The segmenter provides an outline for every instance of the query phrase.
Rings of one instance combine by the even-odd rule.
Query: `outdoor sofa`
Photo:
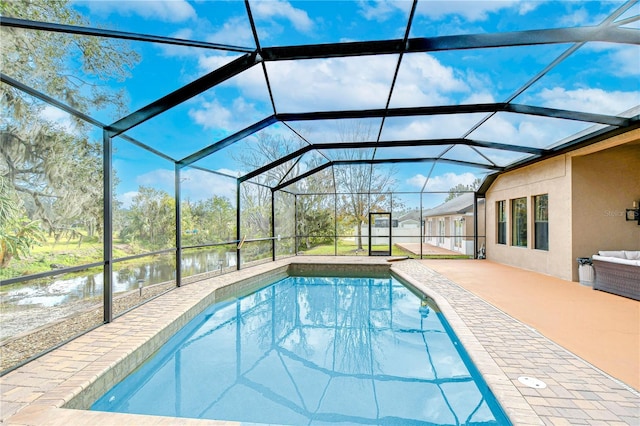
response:
[[[601,251],[596,255],[591,256],[594,269],[595,277],[593,288],[599,290],[623,296],[637,300],[640,300],[640,251]]]

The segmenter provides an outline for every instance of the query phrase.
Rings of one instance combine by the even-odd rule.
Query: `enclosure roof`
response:
[[[340,191],[336,169],[350,167],[368,168],[371,176],[391,172],[395,190],[439,190],[552,156],[638,127],[640,108],[640,62],[639,7],[637,2],[461,2],[457,1],[371,2],[179,2],[146,3],[147,10],[103,2],[77,2],[74,7],[89,16],[95,27],[75,26],[62,22],[39,22],[3,15],[1,26],[27,32],[52,32],[64,37],[98,37],[123,41],[143,58],[127,81],[107,83],[130,94],[129,111],[112,118],[100,110],[78,110],[31,83],[27,69],[20,79],[2,72],[2,81],[106,130],[108,136],[121,138],[175,163],[183,175],[194,169],[211,171],[279,190],[309,192],[309,180],[321,176],[330,190]],[[78,79],[96,79],[78,67]]]

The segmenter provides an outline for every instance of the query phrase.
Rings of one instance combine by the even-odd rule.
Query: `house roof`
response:
[[[421,219],[419,210],[413,210],[400,216],[397,218],[398,222],[408,221],[409,220],[413,220],[419,222]]]
[[[464,193],[432,209],[427,210],[425,213],[425,217],[443,216],[446,215],[467,213],[473,211],[474,194],[469,192],[470,193]]]

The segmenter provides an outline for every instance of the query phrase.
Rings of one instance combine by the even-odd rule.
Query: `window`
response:
[[[535,249],[548,250],[548,194],[534,196],[534,208],[535,214],[534,233],[535,231],[534,241]]]
[[[440,219],[438,222],[438,243],[440,244],[444,244],[445,228],[445,223],[444,219]]]
[[[527,198],[523,197],[524,198],[512,199],[512,246],[527,247]]]
[[[497,202],[497,244],[506,244],[507,240],[506,232],[507,228],[506,227],[507,223],[506,202],[503,200]]]
[[[464,229],[463,230],[464,224],[464,220],[465,219],[461,218],[454,221],[454,248],[461,250],[462,248],[462,237]]]

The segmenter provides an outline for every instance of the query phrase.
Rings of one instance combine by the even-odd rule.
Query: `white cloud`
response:
[[[175,178],[173,170],[165,169],[157,169],[150,172],[140,175],[136,179],[137,185],[153,187],[157,189],[161,189],[173,194]]]
[[[581,7],[559,18],[559,24],[564,27],[587,26],[594,26],[600,24],[608,16],[603,14],[595,14],[591,13],[583,7]],[[567,2],[567,5],[575,4],[576,5],[580,5],[580,2]]]
[[[491,103],[495,103],[496,101],[492,94],[487,92],[473,92],[467,97],[462,100],[461,104],[474,104]]]
[[[294,61],[268,62],[267,67],[275,100],[280,112],[300,112],[338,109],[379,108],[384,107],[395,67],[395,61],[386,56],[378,57],[335,58],[320,60]]]
[[[388,118],[385,122],[385,127],[382,136],[382,140],[408,140],[426,138],[430,139],[437,138],[459,138],[487,114],[463,114],[441,115],[418,117]]]
[[[406,180],[406,183],[413,187],[419,188],[421,189],[424,184],[426,180],[426,176],[425,176],[421,174],[417,174],[412,177]]]
[[[518,11],[521,16],[526,14],[534,10],[540,5],[544,2],[541,0],[539,1],[521,1],[519,5]]]
[[[424,16],[434,19],[439,19],[452,16],[460,16],[469,21],[482,21],[488,18],[489,13],[496,13],[504,9],[514,8],[520,15],[524,15],[534,10],[541,2],[522,1],[514,0],[488,1],[482,0],[449,0],[447,1],[423,1],[419,2],[416,12],[416,16]],[[372,20],[383,21],[387,19],[394,11],[399,10],[406,14],[411,7],[411,2],[407,1],[387,0],[382,0],[378,1],[360,1],[361,14],[366,18]]]
[[[385,104],[395,68],[397,55],[385,55],[374,57],[335,58],[320,60],[272,62],[267,64],[267,68],[277,106],[281,112],[298,112],[336,109],[337,104],[346,109],[371,108],[382,108]],[[463,74],[458,76],[454,68],[445,66],[432,56],[425,54],[405,55],[394,91],[391,106],[439,105],[453,102],[451,98],[457,94],[470,92],[470,87],[465,83]]]
[[[183,199],[189,199],[195,201],[212,197],[214,195],[223,196],[235,203],[236,180],[231,177],[228,178],[214,173],[210,173],[195,169],[186,169],[181,172],[181,195]],[[156,169],[136,177],[136,183],[141,186],[152,187],[166,192],[173,196],[175,184],[175,178],[174,171],[169,169]],[[139,193],[136,191],[129,191],[117,196],[118,200],[123,203],[123,207],[127,208],[131,205],[133,198]],[[232,176],[238,176],[238,172],[227,169],[221,169],[217,172]]]
[[[474,0],[468,1],[451,0],[447,1],[429,1],[419,2],[416,10],[416,14],[426,16],[435,19],[440,19],[446,16],[455,15],[461,16],[470,21],[482,21],[488,18],[488,14],[498,12],[503,9],[507,9],[515,7],[522,14],[530,12],[532,9],[522,7],[519,1],[513,0],[494,1]]]
[[[133,199],[140,193],[136,191],[130,191],[125,193],[117,195],[117,199],[121,204],[122,202],[122,208],[126,209],[130,208],[133,202]]]
[[[40,117],[45,120],[56,125],[61,129],[66,132],[72,134],[79,134],[79,130],[72,120],[70,115],[64,111],[55,107],[47,105],[40,111]]]
[[[621,77],[640,77],[640,46],[616,46],[609,55],[609,60],[612,62],[608,68],[613,75]]]
[[[189,111],[189,115],[194,121],[205,129],[209,129],[229,131],[236,131],[252,123],[251,118],[247,123],[247,117],[255,117],[254,122],[266,115],[259,112],[254,103],[249,103],[243,98],[235,98],[230,108],[226,108],[215,99],[211,101],[203,101],[198,108],[194,108]]]
[[[609,92],[600,89],[586,88],[582,89],[568,90],[558,87],[550,89],[543,89],[538,95],[544,106],[548,107],[578,111],[615,115],[640,104],[640,93],[634,92],[613,91]]]
[[[237,46],[254,46],[254,40],[250,25],[245,18],[237,17],[232,17],[222,25],[218,30],[207,35],[206,40],[212,43],[225,44]]]
[[[204,72],[207,73],[219,68],[224,65],[236,59],[240,55],[199,55],[198,60],[198,68]]]
[[[469,172],[458,174],[449,172],[441,175],[430,177],[425,190],[430,191],[447,191],[458,184],[469,185],[473,183],[477,176]],[[421,174],[417,174],[407,180],[406,183],[411,186],[422,189],[427,177]]]
[[[581,122],[519,114],[497,113],[468,136],[472,139],[497,142],[514,145],[547,148],[564,138],[574,134],[586,128],[587,124]]]
[[[386,102],[396,63],[396,56],[386,56],[372,57],[334,58],[319,60],[270,62],[266,64],[275,101],[279,112],[302,112],[345,109],[382,108]],[[427,54],[406,55],[392,96],[391,107],[404,107],[466,103],[495,102],[488,90],[487,77],[473,72],[461,72],[452,67],[445,66],[432,56]],[[268,94],[261,67],[255,67],[226,82],[220,87],[236,87],[245,101],[236,101],[233,105],[223,104],[218,100],[208,100],[199,107],[191,110],[191,117],[199,123],[210,128],[218,126],[231,128],[235,117],[242,117],[255,112],[258,120],[271,113],[270,109],[258,114],[261,105],[269,105]],[[199,65],[203,72],[217,68],[230,59],[226,56],[202,56]],[[459,126],[474,124],[465,119],[454,123],[453,118],[446,118],[447,122],[461,130],[454,137],[459,137],[464,131]],[[432,125],[442,129],[441,121]]]
[[[232,204],[235,204],[236,198],[236,179],[224,177],[214,173],[210,173],[195,169],[188,169],[181,172],[181,179],[183,179],[181,187],[181,195],[183,199],[189,198],[194,201],[210,198],[215,195],[225,197],[230,200]],[[227,169],[219,169],[218,172],[237,177],[239,172]]]
[[[124,16],[137,15],[147,19],[155,19],[166,22],[182,22],[196,18],[196,13],[194,8],[185,0],[128,0],[126,1],[89,1],[84,4],[93,12],[91,13],[104,15],[117,14]]]
[[[198,109],[191,109],[189,112],[189,116],[198,124],[202,126],[206,129],[217,128],[227,129],[231,127],[230,124],[232,117],[231,112],[214,99],[215,100],[202,102]]]
[[[360,12],[367,20],[375,20],[381,22],[387,20],[390,16],[392,14],[398,10],[408,14],[408,12],[411,8],[411,2],[407,1],[381,0],[377,1],[359,1],[359,5],[361,9]]]
[[[288,21],[299,31],[304,32],[308,32],[312,30],[314,26],[313,22],[305,11],[300,9],[294,8],[288,1],[276,0],[274,1],[260,1],[252,3],[252,10],[256,18],[268,19],[283,18]]]
[[[445,66],[430,54],[405,54],[399,73],[391,104],[395,107],[400,106],[406,107],[415,106],[447,104],[452,102],[452,96],[456,93],[467,92],[471,89],[465,82],[462,74],[457,72],[454,68]]]
[[[178,58],[181,60],[195,58],[202,55],[202,49],[194,47],[159,43],[153,45],[162,52],[165,57],[174,58]],[[198,37],[191,28],[185,28],[169,35],[170,37],[185,40],[192,40]]]

